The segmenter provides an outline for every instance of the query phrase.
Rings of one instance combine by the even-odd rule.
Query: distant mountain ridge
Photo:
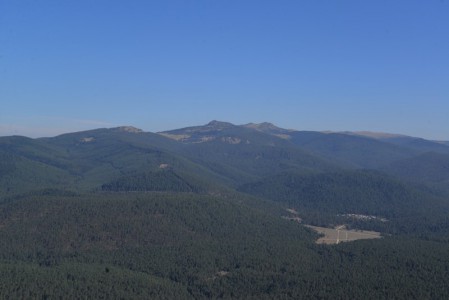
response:
[[[290,129],[284,129],[267,122],[259,123],[250,123],[242,125],[236,125],[225,122],[213,121],[205,125],[183,128],[159,133],[164,136],[186,144],[219,142],[235,144],[256,142],[255,139],[269,145],[280,145],[298,148],[319,156],[327,160],[331,160],[347,167],[356,168],[382,168],[397,160],[406,159],[427,152],[449,153],[449,147],[441,143],[403,135],[383,133],[363,132],[331,132],[301,131]]]
[[[449,144],[400,135],[355,133],[327,133],[286,129],[267,122],[240,125],[214,120],[206,124],[156,133],[146,132],[132,126],[123,126],[107,129],[99,129],[70,133],[51,138],[0,137],[0,154],[2,158],[0,174],[0,194],[20,186],[25,191],[49,187],[61,187],[85,190],[98,188],[122,178],[137,180],[139,174],[159,174],[160,166],[168,166],[175,175],[167,178],[182,178],[182,182],[201,182],[199,190],[208,190],[202,185],[235,187],[264,177],[287,171],[310,173],[334,171],[349,169],[370,169],[381,170],[407,180],[420,181],[420,174],[428,174],[421,177],[424,183],[437,181],[439,185],[449,185],[446,167],[437,168],[431,175],[427,163],[446,165],[449,158]],[[152,191],[171,185],[163,183],[164,187],[151,186]],[[402,171],[407,169],[413,170],[413,176]],[[405,169],[402,164],[413,164]],[[436,157],[428,153],[442,154]]]
[[[175,139],[177,135],[181,135],[187,133],[210,132],[216,130],[221,130],[233,127],[242,127],[256,130],[265,133],[275,135],[287,135],[285,136],[280,136],[287,139],[290,134],[297,132],[312,132],[324,134],[339,134],[363,137],[368,138],[385,141],[390,141],[393,143],[399,143],[399,141],[425,141],[429,143],[447,146],[449,145],[449,141],[441,141],[429,140],[419,137],[415,137],[402,134],[368,131],[304,131],[296,129],[287,129],[279,127],[274,124],[269,122],[255,123],[249,123],[241,125],[237,125],[227,122],[214,120],[206,124],[159,132],[158,133]]]

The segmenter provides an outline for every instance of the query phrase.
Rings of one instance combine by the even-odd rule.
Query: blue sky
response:
[[[235,0],[181,1],[52,1],[2,0],[0,7],[0,135],[50,136],[64,132],[122,125],[133,125],[150,132],[202,124],[215,119],[241,124],[268,121],[283,127],[304,130],[364,130],[400,133],[435,139],[449,140],[449,1],[435,0],[375,0],[367,1],[353,0],[255,1]]]

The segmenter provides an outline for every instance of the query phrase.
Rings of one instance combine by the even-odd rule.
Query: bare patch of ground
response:
[[[299,217],[298,213],[295,209],[291,208],[287,208],[286,211],[291,215],[287,216],[282,216],[282,218],[287,220],[294,221],[300,223],[302,222],[302,218]]]
[[[318,244],[337,244],[341,242],[347,242],[364,239],[377,239],[381,237],[379,232],[371,231],[353,230],[349,230],[345,229],[344,225],[333,228],[329,228],[306,225],[307,227],[312,229],[317,232],[324,235],[324,236],[320,238],[315,242]]]

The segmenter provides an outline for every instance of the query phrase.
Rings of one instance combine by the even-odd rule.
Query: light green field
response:
[[[346,230],[343,225],[336,228],[329,228],[306,225],[308,227],[314,230],[319,233],[325,235],[316,241],[317,244],[337,244],[341,242],[348,242],[363,239],[376,239],[381,237],[379,232],[372,231],[350,230]]]

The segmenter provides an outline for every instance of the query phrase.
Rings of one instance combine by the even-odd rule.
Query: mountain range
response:
[[[433,141],[408,136],[365,132],[314,132],[280,128],[270,123],[236,125],[226,122],[212,121],[205,125],[153,133],[129,126],[69,133],[54,137],[33,139],[20,136],[0,137],[0,240],[0,275],[5,279],[0,291],[2,297],[37,298],[85,294],[95,298],[102,293],[113,298],[233,298],[341,298],[349,292],[356,298],[409,298],[411,289],[415,298],[433,298],[447,294],[449,235],[449,143]],[[327,246],[315,245],[317,235],[300,222],[318,226],[374,230],[382,233],[383,239]],[[25,281],[31,284],[21,289],[19,283]],[[440,278],[430,282],[426,277]],[[417,287],[403,290],[408,285]]]
[[[70,133],[50,138],[32,139],[18,136],[0,137],[0,195],[7,196],[51,188],[79,192],[89,192],[101,190],[146,191],[194,191],[213,194],[230,191],[262,181],[266,190],[271,178],[282,178],[287,174],[295,174],[308,181],[320,174],[345,174],[346,178],[365,176],[358,171],[369,170],[388,181],[396,180],[423,190],[429,189],[434,193],[449,191],[449,147],[443,143],[405,136],[362,132],[328,133],[282,129],[270,123],[236,125],[226,122],[212,121],[206,125],[190,127],[156,133],[145,132],[130,126]]]

